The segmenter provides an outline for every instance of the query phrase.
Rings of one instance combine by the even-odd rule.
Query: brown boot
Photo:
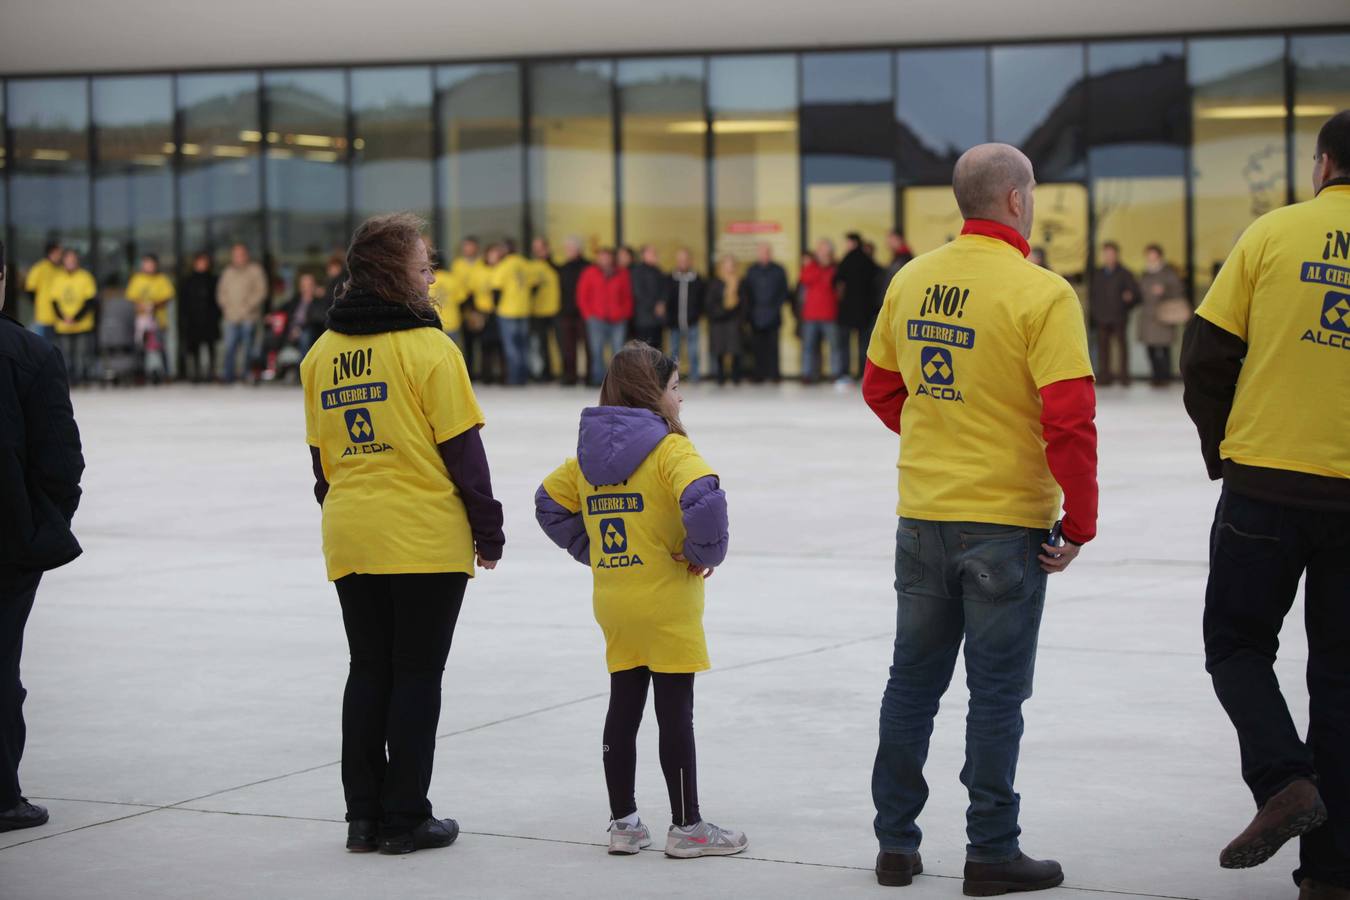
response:
[[[1350,900],[1350,888],[1343,887],[1305,877],[1300,885],[1299,900]]]
[[[1298,779],[1277,793],[1264,804],[1247,828],[1221,852],[1220,867],[1231,869],[1257,866],[1271,858],[1289,840],[1313,830],[1326,821],[1327,811],[1314,783],[1307,779]]]
[[[894,853],[882,851],[878,854],[875,871],[878,883],[885,886],[906,886],[911,884],[913,877],[923,873],[920,853]]]
[[[1010,893],[1040,891],[1060,886],[1064,879],[1062,868],[1058,862],[1052,860],[1038,861],[1020,854],[1016,859],[1002,863],[982,863],[967,861],[964,868],[963,893],[967,896],[995,896]]]

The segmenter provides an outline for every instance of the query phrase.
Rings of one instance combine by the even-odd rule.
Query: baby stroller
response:
[[[121,295],[114,293],[105,293],[101,299],[97,322],[98,360],[98,377],[105,384],[123,384],[133,381],[140,374],[142,360],[137,341],[136,308]]]
[[[293,370],[298,377],[298,367],[302,358],[299,348],[291,338],[290,315],[286,312],[274,312],[265,317],[263,331],[263,368],[260,374],[260,381],[273,381],[285,378]]]

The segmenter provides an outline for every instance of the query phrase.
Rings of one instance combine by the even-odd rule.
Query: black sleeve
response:
[[[1223,473],[1219,447],[1224,437],[1234,398],[1238,378],[1247,350],[1246,342],[1199,316],[1194,316],[1186,328],[1182,346],[1180,364],[1184,387],[1184,405],[1199,434],[1202,453],[1211,480],[1218,480]]]
[[[74,517],[81,495],[80,481],[85,467],[80,437],[70,400],[66,371],[60,354],[52,351],[44,363],[24,401],[24,413],[28,438],[27,458],[29,479],[57,508],[68,524]]]
[[[310,446],[312,468],[315,480],[314,493],[317,501],[322,506],[330,488],[323,471],[320,452],[319,448]]]
[[[504,546],[503,515],[501,504],[493,496],[488,461],[478,428],[473,428],[438,445],[439,451],[451,479],[458,491],[465,506],[477,553],[485,560],[500,560]]]

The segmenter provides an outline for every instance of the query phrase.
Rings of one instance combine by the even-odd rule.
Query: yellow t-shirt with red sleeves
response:
[[[350,574],[378,574],[463,572],[473,576],[474,545],[465,507],[436,446],[484,423],[460,350],[441,330],[424,327],[371,335],[345,335],[329,330],[317,340],[301,364],[308,444],[319,449],[324,474],[330,486],[322,511],[323,546],[330,581]]]
[[[57,322],[54,297],[51,292],[51,285],[56,276],[64,271],[62,266],[45,257],[29,268],[25,281],[25,290],[34,294],[34,320],[36,324],[51,326]]]
[[[696,480],[715,474],[685,436],[672,434],[664,438],[623,484],[595,486],[587,482],[575,457],[567,460],[542,483],[549,496],[563,508],[583,515],[590,544],[590,560],[594,582],[593,609],[606,640],[607,665],[609,673],[645,666],[655,672],[680,673],[703,671],[710,667],[703,625],[704,581],[671,557],[683,549],[686,534],[678,498]]]
[[[429,287],[429,295],[436,304],[443,332],[456,332],[462,328],[462,305],[464,293],[452,270],[438,269],[434,272],[435,282]]]
[[[1325,187],[1314,199],[1268,212],[1247,228],[1219,273],[1196,314],[1246,342],[1247,350],[1219,454],[1241,465],[1279,469],[1334,478],[1350,478],[1350,448],[1346,420],[1350,410],[1350,184]]]
[[[175,296],[174,286],[168,276],[162,273],[149,274],[137,271],[130,279],[126,289],[126,299],[136,305],[153,305],[157,324],[160,329],[167,329],[169,325],[168,304]]]
[[[57,334],[84,334],[95,330],[95,309],[87,303],[98,295],[98,289],[92,274],[83,268],[71,272],[62,268],[50,278],[46,285],[55,314],[55,330]]]
[[[1074,290],[1063,278],[1026,260],[1017,249],[997,238],[970,233],[905,265],[889,285],[867,355],[875,365],[901,374],[909,394],[901,415],[901,450],[899,462],[899,516],[936,521],[966,521],[1048,529],[1059,513],[1062,494],[1048,467],[1041,427],[1041,388],[1053,383],[1092,375],[1082,308]]]

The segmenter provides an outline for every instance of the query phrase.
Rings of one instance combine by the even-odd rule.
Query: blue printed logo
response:
[[[369,443],[375,441],[375,433],[368,408],[356,408],[343,412],[349,436],[354,443]]]
[[[1330,330],[1345,333],[1350,333],[1350,294],[1331,291],[1325,294],[1323,303],[1322,320],[1323,325]]]
[[[603,549],[606,554],[619,554],[626,553],[628,548],[628,540],[624,521],[620,518],[607,518],[600,521],[599,528]]]
[[[955,378],[952,357],[949,350],[939,347],[924,347],[921,352],[921,370],[924,381],[930,384],[939,385],[951,385]]]

